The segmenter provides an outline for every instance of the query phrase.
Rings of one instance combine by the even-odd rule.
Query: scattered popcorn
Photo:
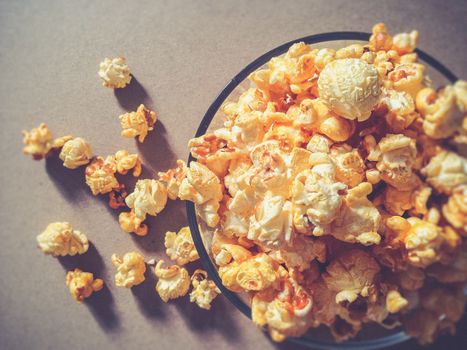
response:
[[[73,298],[79,303],[80,303],[86,298],[90,297],[93,293],[98,291],[102,289],[104,284],[103,279],[94,279],[93,273],[85,272],[77,268],[73,271],[69,271],[66,276],[66,284]]]
[[[72,136],[64,136],[54,140],[52,132],[50,131],[45,123],[41,123],[38,128],[34,128],[30,131],[23,131],[23,144],[25,145],[23,149],[23,153],[27,155],[31,155],[35,160],[39,160],[45,157],[47,157],[52,150],[57,148],[61,148],[68,140],[72,139]]]
[[[125,200],[127,206],[133,210],[136,217],[142,220],[146,219],[146,215],[156,216],[159,213],[164,209],[167,202],[167,189],[161,182],[151,179],[144,179],[142,180],[138,180],[135,186],[134,192],[127,196]]]
[[[152,131],[157,119],[156,112],[147,109],[142,103],[135,112],[131,112],[120,115],[120,122],[122,129],[121,136],[131,138],[138,136],[138,141],[143,143],[149,131]]]
[[[155,267],[155,274],[158,279],[156,286],[156,290],[159,295],[164,302],[168,302],[168,300],[177,298],[183,296],[187,294],[190,286],[190,277],[186,269],[180,267],[176,265],[173,265],[167,268],[163,268],[164,261],[160,260]]]
[[[105,58],[105,60],[100,63],[98,75],[103,81],[103,86],[114,89],[119,88],[123,88],[130,83],[132,77],[131,77],[129,68],[124,57],[118,57],[113,59]]]
[[[73,229],[69,223],[65,222],[55,222],[48,225],[46,229],[41,234],[37,236],[37,241],[40,249],[46,254],[50,254],[56,257],[69,255],[73,256],[77,254],[84,254],[89,249],[89,243],[87,237],[79,231]]]
[[[129,212],[123,212],[119,214],[119,223],[120,227],[124,232],[137,234],[139,236],[143,236],[147,235],[148,231],[147,225],[142,223],[145,219],[141,219],[136,216],[133,210]]]
[[[64,162],[63,165],[67,168],[71,169],[75,169],[81,166],[89,163],[92,157],[92,150],[90,145],[82,138],[77,137],[66,142],[63,146],[61,151],[59,155],[60,159]]]
[[[181,160],[177,160],[177,167],[173,169],[170,169],[166,172],[158,172],[159,181],[163,182],[167,186],[168,196],[171,200],[175,200],[179,195],[179,190],[181,183],[185,177],[187,169],[185,162]]]
[[[129,152],[125,150],[120,150],[115,154],[116,166],[116,170],[119,174],[126,175],[129,170],[133,169],[133,176],[136,177],[140,176],[142,169],[141,162],[137,154],[129,154]]]
[[[175,261],[179,265],[184,265],[190,262],[198,260],[199,256],[197,251],[194,245],[189,227],[184,227],[177,233],[169,231],[167,233],[166,231],[164,244],[166,248],[166,253],[170,259]]]
[[[217,287],[213,281],[208,279],[207,273],[204,270],[196,269],[191,278],[193,288],[190,294],[190,302],[194,302],[201,308],[206,310],[210,310],[212,301],[218,296],[221,292]]]
[[[115,160],[113,156],[109,156],[104,160],[102,157],[98,156],[86,167],[85,172],[86,179],[86,183],[90,188],[93,195],[103,194],[108,193],[115,189],[119,188],[119,184],[117,179],[115,178],[116,166]]]
[[[144,275],[146,271],[146,266],[144,261],[144,257],[140,254],[136,252],[132,251],[124,254],[123,259],[114,253],[111,258],[112,264],[116,267],[118,271],[115,276],[115,284],[119,287],[131,288],[132,287],[142,283],[145,279]]]

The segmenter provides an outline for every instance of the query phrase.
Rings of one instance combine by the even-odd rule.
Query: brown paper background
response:
[[[217,298],[211,312],[201,311],[185,298],[164,305],[153,291],[154,277],[132,290],[116,288],[113,282],[114,269],[109,260],[112,253],[122,253],[136,248],[148,257],[163,258],[163,233],[168,229],[175,230],[186,223],[184,207],[181,202],[171,202],[162,214],[150,221],[151,231],[146,238],[138,238],[124,233],[119,229],[115,212],[108,208],[104,200],[94,198],[84,184],[83,169],[73,171],[65,169],[57,159],[36,162],[22,155],[21,130],[33,128],[42,121],[46,122],[56,135],[71,134],[84,137],[91,143],[96,154],[105,155],[122,148],[141,153],[145,166],[144,178],[174,165],[177,158],[187,159],[186,143],[192,136],[206,110],[219,91],[245,65],[263,53],[284,42],[313,33],[341,30],[370,31],[373,23],[385,21],[393,33],[416,28],[421,33],[420,47],[440,60],[461,77],[467,77],[466,56],[467,7],[464,1],[170,1],[0,1],[0,111],[1,115],[0,256],[0,349],[128,349],[132,348],[175,349],[285,349],[287,345],[275,346],[223,297]],[[51,221],[69,221],[76,228],[87,234],[92,242],[91,251],[80,257],[56,259],[42,255],[36,248],[35,236]],[[156,110],[160,119],[155,130],[142,145],[121,137],[118,115],[141,102]],[[89,270],[105,280],[107,287],[82,306],[72,300],[65,286],[65,271],[77,266]],[[104,56],[125,55],[136,80],[127,88],[116,92],[102,87],[97,75],[98,65]],[[464,337],[444,338],[433,347],[459,348],[467,343]],[[414,343],[407,343],[399,349],[415,349]]]

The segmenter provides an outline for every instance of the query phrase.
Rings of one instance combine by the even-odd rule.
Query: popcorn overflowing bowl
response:
[[[414,124],[434,141],[454,134],[452,123],[459,123],[457,112],[435,117],[440,111],[427,112],[424,124],[419,126],[414,104],[425,106],[418,99],[430,100],[427,109],[433,108],[433,90],[419,93],[428,76],[434,89],[456,82],[458,78],[432,57],[414,47],[418,33],[400,34],[392,39],[381,24],[373,27],[373,35],[357,32],[338,32],[313,35],[286,43],[263,55],[245,67],[221,92],[206,112],[194,139],[190,141],[191,153],[188,161],[203,180],[203,189],[190,179],[190,184],[202,198],[186,202],[189,223],[194,242],[206,270],[225,296],[244,314],[269,332],[274,341],[284,340],[318,349],[376,349],[400,343],[414,336],[424,343],[432,342],[437,333],[428,334],[416,330],[404,331],[395,315],[402,310],[412,308],[417,297],[428,305],[444,286],[429,289],[418,295],[428,266],[436,281],[444,283],[440,267],[443,258],[435,254],[449,244],[452,256],[463,255],[462,238],[457,232],[465,229],[465,212],[461,213],[455,203],[465,201],[466,159],[427,140],[426,146],[430,159],[454,157],[453,164],[460,160],[460,173],[449,179],[453,188],[439,183],[443,170],[435,164],[425,168],[427,161],[417,157],[417,146],[409,130]],[[427,177],[437,193],[451,196],[444,208],[426,208],[432,189],[420,180],[420,176]],[[413,323],[425,313],[430,317],[440,317],[433,310],[421,309],[421,313],[406,313]],[[390,244],[399,244],[401,238],[407,257],[399,261]],[[237,150],[229,145],[233,139],[250,159],[240,162]],[[360,58],[368,54],[371,45],[384,54],[376,55],[367,63]],[[441,228],[437,224],[442,210],[450,226]],[[384,123],[374,122],[379,117],[391,129],[378,136]],[[381,75],[393,83],[389,90],[381,81]],[[446,88],[445,99],[456,93]],[[398,51],[395,55],[387,45],[394,45]],[[423,64],[415,63],[413,50]],[[464,89],[457,99],[461,101],[465,96]],[[288,66],[292,60],[299,68]],[[332,79],[336,73],[344,79]],[[256,97],[259,90],[268,92]],[[253,166],[256,172],[250,177]]]

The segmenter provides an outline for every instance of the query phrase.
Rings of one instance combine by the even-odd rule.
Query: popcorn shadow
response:
[[[131,291],[137,303],[138,307],[140,311],[147,319],[154,320],[162,320],[166,318],[163,303],[155,290],[156,279],[152,271],[151,271],[153,267],[148,265],[145,274],[145,281],[139,285],[132,287]]]
[[[120,322],[114,309],[114,302],[113,297],[105,283],[103,289],[93,294],[90,298],[85,300],[84,304],[90,309],[90,311],[100,326],[102,328],[107,331],[112,331],[118,329],[120,325]],[[104,262],[101,256],[93,244],[90,242],[88,251],[84,255],[67,256],[58,258],[60,264],[64,267],[67,272],[73,270],[77,267],[86,272],[92,272],[95,278],[101,278],[104,276],[105,268]]]
[[[78,200],[82,192],[86,190],[85,177],[85,167],[83,166],[76,169],[69,169],[63,166],[63,163],[56,153],[51,156],[46,158],[45,163],[46,171],[52,181],[56,186],[64,197],[69,201],[74,202]]]
[[[146,105],[152,103],[152,101],[145,89],[139,82],[133,74],[130,84],[124,88],[114,89],[114,94],[118,102],[121,107],[128,111],[132,111],[136,110],[138,106],[142,103]]]
[[[220,295],[212,302],[211,310],[205,310],[198,307],[195,303],[191,303],[189,299],[189,295],[186,296],[172,301],[170,302],[175,305],[188,327],[193,331],[202,333],[207,332],[218,331],[231,343],[237,343],[239,339],[239,330],[235,320],[230,316],[237,310],[233,310],[233,306],[228,303],[227,299]]]

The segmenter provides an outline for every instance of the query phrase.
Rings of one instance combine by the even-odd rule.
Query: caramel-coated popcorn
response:
[[[160,260],[156,265],[154,270],[155,274],[158,279],[156,286],[156,290],[159,295],[164,302],[168,302],[170,299],[174,299],[178,298],[187,294],[190,286],[190,277],[186,269],[175,265],[170,266],[166,268],[163,267],[164,261]]]
[[[210,310],[212,301],[218,296],[221,292],[217,287],[213,281],[208,279],[208,274],[204,271],[199,269],[195,270],[191,278],[193,288],[190,294],[190,301],[195,303],[201,308],[206,310]]]
[[[170,231],[166,232],[164,244],[166,248],[166,253],[170,259],[174,261],[179,265],[184,265],[190,262],[198,260],[199,256],[197,251],[194,245],[189,227],[184,227],[177,233]]]
[[[60,159],[64,162],[63,165],[70,169],[75,169],[81,166],[89,163],[92,157],[92,150],[90,145],[82,138],[77,137],[66,142],[63,146],[59,155]]]
[[[87,237],[79,231],[73,229],[69,223],[65,222],[56,222],[48,225],[46,229],[41,234],[37,236],[38,247],[46,254],[50,254],[54,256],[61,256],[83,254],[89,249],[89,243]]]
[[[131,138],[138,136],[138,141],[143,143],[148,133],[148,132],[153,130],[154,125],[157,121],[157,117],[155,112],[150,110],[141,104],[136,111],[123,114],[119,116],[120,122],[122,129],[121,136]]]
[[[103,62],[100,63],[99,68],[98,75],[103,81],[103,86],[110,88],[123,88],[130,83],[132,77],[131,77],[129,68],[124,57],[118,57],[113,59],[105,58]]]
[[[145,220],[136,216],[133,210],[129,212],[123,212],[119,214],[119,224],[121,229],[125,232],[130,233],[134,233],[139,236],[144,236],[148,234],[148,229],[147,225],[142,223]]]
[[[66,284],[73,298],[79,303],[80,303],[86,298],[90,297],[93,293],[98,291],[102,289],[104,284],[103,279],[94,279],[93,273],[85,272],[77,268],[73,271],[69,271],[66,276]]]
[[[112,255],[111,260],[113,265],[117,268],[117,272],[115,276],[115,284],[120,287],[130,288],[143,282],[145,279],[144,275],[146,271],[146,267],[144,257],[140,254],[136,252],[132,251],[125,254],[122,258],[115,254]]]

